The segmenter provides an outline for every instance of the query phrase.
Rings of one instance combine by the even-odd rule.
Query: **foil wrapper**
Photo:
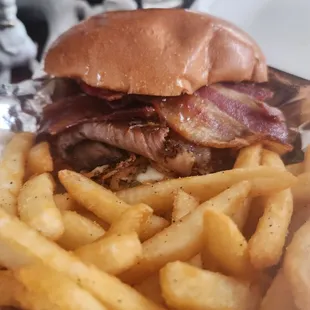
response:
[[[5,85],[0,85],[0,151],[11,136],[12,132],[25,131],[36,132],[41,116],[43,108],[53,101],[70,95],[77,92],[77,85],[68,79],[60,79],[44,76],[36,79],[27,80],[17,84]],[[284,159],[286,163],[300,162],[303,158],[303,151],[310,142],[310,81],[299,78],[271,68],[269,70],[269,82],[264,85],[273,91],[274,95],[272,99],[267,103],[282,110],[286,118],[290,134],[290,143],[294,146],[294,150],[290,153],[285,155]]]

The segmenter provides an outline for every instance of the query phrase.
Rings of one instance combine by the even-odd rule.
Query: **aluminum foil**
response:
[[[12,132],[21,131],[25,131],[36,132],[44,106],[59,98],[65,97],[77,92],[76,84],[67,79],[52,79],[44,76],[36,79],[27,80],[17,84],[5,85],[0,85],[0,151],[3,146],[11,136]],[[268,103],[281,109],[286,117],[290,133],[290,143],[294,145],[294,151],[284,156],[286,163],[300,162],[303,158],[303,151],[310,142],[310,81],[305,80],[270,68],[269,77],[269,82],[265,85],[273,90],[275,97]]]

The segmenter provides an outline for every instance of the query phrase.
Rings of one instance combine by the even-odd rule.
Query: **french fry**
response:
[[[81,210],[79,210],[78,213],[84,217],[88,219],[94,223],[100,225],[106,232],[110,227],[111,226],[104,221],[91,212],[85,209]]]
[[[116,193],[117,196],[128,204],[144,203],[153,208],[155,213],[164,212],[170,210],[173,204],[174,192],[181,189],[203,202],[215,196],[240,181],[247,180],[251,181],[252,185],[250,196],[255,197],[253,196],[267,195],[280,190],[290,187],[296,181],[296,177],[286,171],[282,171],[276,168],[266,167],[248,168],[250,169],[234,169],[206,175],[175,179],[158,182],[155,184],[138,186],[133,188],[122,190]]]
[[[255,144],[244,148],[240,150],[238,156],[234,165],[234,169],[243,168],[254,168],[260,166],[262,149],[262,144]],[[252,217],[250,213],[254,211],[250,208],[252,200],[251,197],[245,201],[244,206],[239,208],[238,212],[234,215],[233,219],[236,224],[242,232],[249,216]]]
[[[293,174],[293,175],[297,176],[303,173],[304,171],[304,163],[302,162],[298,163],[292,164],[286,166],[286,170]]]
[[[12,272],[8,270],[1,270],[0,273],[0,307],[5,306],[17,307],[18,306],[16,302],[15,295],[16,288],[19,284],[17,280],[15,278]]]
[[[149,239],[155,235],[160,232],[165,228],[169,226],[169,222],[165,219],[164,218],[159,216],[154,215],[150,218],[150,222],[146,224],[140,234],[140,240],[143,242]]]
[[[19,133],[14,135],[3,151],[2,158],[0,165],[0,193],[1,197],[0,202],[0,208],[6,210],[9,214],[13,215],[17,215],[17,196],[19,192],[22,185],[23,179],[25,174],[25,170],[26,160],[30,149],[33,143],[34,135],[30,133]]]
[[[131,208],[131,206],[120,199],[113,193],[102,186],[87,178],[75,172],[67,170],[63,170],[59,172],[59,178],[61,182],[67,190],[71,197],[81,205],[85,206],[84,207],[109,224],[111,224],[118,219],[121,214],[127,210]]]
[[[131,233],[120,235],[112,235],[108,237],[102,238],[92,243],[79,248],[75,252],[76,255],[81,258],[82,261],[95,265],[100,269],[110,274],[117,275],[128,269],[137,263],[142,256],[142,246],[136,233],[132,231]]]
[[[182,190],[178,190],[175,195],[173,203],[172,218],[172,222],[176,222],[195,209],[199,204],[198,200],[194,197],[188,194]]]
[[[162,294],[159,279],[159,274],[157,273],[147,278],[142,282],[134,286],[135,289],[143,295],[154,302],[160,305],[165,306],[165,302],[162,296]]]
[[[204,246],[203,247],[201,251],[201,256],[203,269],[214,272],[218,272],[221,270],[219,262],[217,260],[210,251],[208,247]]]
[[[64,233],[64,223],[60,211],[56,206],[53,197],[53,193],[55,184],[52,178],[48,173],[45,173],[34,177],[27,181],[22,187],[18,197],[18,212],[21,219],[30,226],[38,231],[43,235],[52,240],[56,240]]]
[[[282,269],[280,269],[277,274],[263,299],[262,303],[259,310],[273,310],[277,309],[286,310],[297,310],[295,305],[290,286],[286,278]]]
[[[83,210],[83,207],[78,204],[68,193],[64,193],[62,194],[55,194],[54,196],[54,200],[57,207],[60,211],[79,211]]]
[[[27,160],[27,173],[25,173],[29,176],[41,174],[47,172],[52,172],[53,170],[53,161],[52,157],[50,153],[50,147],[48,143],[46,142],[41,142],[30,149]]]
[[[290,244],[287,249],[284,260],[283,268],[285,276],[289,283],[290,288],[293,295],[294,301],[298,309],[310,309],[310,276],[309,252],[310,246],[310,220],[308,220],[295,234]]]
[[[160,272],[160,281],[162,293],[166,303],[174,309],[183,310],[219,309],[236,310],[244,310],[255,309],[259,301],[259,297],[258,293],[251,289],[250,284],[221,274],[203,270],[181,262],[174,262],[166,265]]]
[[[261,158],[262,146],[261,144],[254,144],[241,149],[237,157],[236,161],[234,165],[234,169],[243,168],[252,168],[259,167]]]
[[[133,206],[122,213],[118,219],[112,223],[110,228],[104,237],[110,236],[114,234],[124,234],[132,232],[136,232],[139,236],[143,231],[144,227],[149,223],[153,210],[145,204],[140,204]]]
[[[0,226],[0,264],[10,269],[16,269],[28,265],[40,262],[65,275],[89,292],[99,300],[109,309],[118,310],[159,310],[163,308],[155,304],[140,294],[136,291],[113,276],[101,271],[92,265],[89,266],[78,259],[78,258],[47,239],[21,221],[17,217],[12,217],[4,211],[0,209],[0,220],[2,224]]]
[[[84,208],[80,205],[67,193],[62,193],[64,194],[55,194],[54,196],[54,200],[57,207],[60,211],[75,211],[79,213],[81,215],[98,224],[103,228],[108,231],[109,225],[108,224],[98,217],[93,213]]]
[[[222,271],[227,275],[250,280],[254,275],[254,270],[251,264],[248,251],[248,246],[247,242],[239,230],[236,224],[226,215],[215,210],[206,210],[204,214],[204,227],[203,231],[204,247],[208,247],[208,252],[211,253],[213,259],[217,261]]]
[[[306,172],[301,174],[297,177],[297,182],[292,187],[292,193],[294,201],[294,206],[299,207],[310,203],[310,196],[309,192],[310,184],[310,172]]]
[[[101,237],[105,234],[105,230],[98,224],[92,221],[73,211],[62,211],[62,217],[64,225],[64,231],[61,237],[56,241],[60,246],[67,250],[74,250],[78,248],[91,243],[95,241]]]
[[[196,209],[178,222],[173,224],[143,243],[143,256],[139,263],[120,276],[122,279],[133,284],[138,283],[144,278],[160,269],[167,263],[172,261],[179,260],[186,261],[199,253],[202,248],[203,215],[206,210],[213,208],[225,211],[229,210],[235,205],[239,205],[247,196],[250,191],[251,186],[248,181],[243,181],[233,186],[222,193],[197,207]]]
[[[251,261],[255,268],[259,269],[263,269],[277,264],[281,258],[286,237],[293,210],[293,203],[292,194],[290,189],[286,189],[275,193],[265,198],[264,212],[258,223],[256,230],[254,234],[249,241],[249,252]],[[279,155],[268,150],[264,150],[262,156],[262,164],[268,167],[281,167],[285,171],[285,167]]]
[[[82,288],[76,283],[60,273],[43,265],[31,265],[14,271],[14,275],[25,288],[26,289],[16,289],[15,296],[19,305],[24,309],[38,309],[53,310],[57,309],[76,310],[83,310],[87,309],[98,310],[104,310],[108,309],[104,306],[94,297],[87,291]]]

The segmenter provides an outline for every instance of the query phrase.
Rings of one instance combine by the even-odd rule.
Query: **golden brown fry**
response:
[[[275,193],[265,198],[264,212],[258,223],[256,230],[254,234],[249,241],[249,250],[251,261],[255,268],[259,269],[263,269],[277,264],[281,258],[286,237],[293,210],[293,202],[290,188],[285,190]],[[262,164],[268,167],[281,167],[285,171],[285,167],[279,155],[270,151],[264,150],[262,156]]]
[[[252,168],[259,167],[261,158],[262,146],[261,144],[254,144],[241,149],[239,152],[238,156],[234,165],[234,169],[243,168]]]
[[[291,164],[286,166],[286,170],[293,174],[293,175],[298,176],[298,175],[303,173],[304,171],[304,164],[303,162],[299,162],[301,163]]]
[[[235,205],[240,205],[248,195],[251,187],[249,181],[244,181],[235,185],[208,201],[200,205],[191,213],[186,216],[178,222],[173,224],[143,243],[143,257],[139,263],[122,275],[122,279],[131,283],[137,283],[147,276],[155,272],[169,262],[177,260],[188,260],[201,251],[202,247],[203,215],[207,209],[213,208],[225,211],[229,210]]]
[[[73,211],[62,211],[62,217],[64,225],[64,232],[61,237],[56,242],[62,247],[67,250],[74,250],[80,247],[91,243],[95,241],[101,237],[105,234],[105,230],[98,224],[92,221]]]
[[[199,205],[199,201],[194,197],[188,194],[182,190],[178,190],[175,195],[173,203],[172,217],[171,218],[172,222],[175,222],[179,220],[189,213],[193,211]]]
[[[16,279],[15,278],[12,272],[8,270],[1,270],[0,273],[0,307],[4,306],[8,306],[17,307],[16,298],[15,300],[15,295],[16,287],[20,285]]]
[[[144,204],[140,204],[133,206],[120,215],[120,217],[112,223],[110,228],[104,237],[110,236],[114,234],[126,234],[132,232],[136,232],[140,236],[145,226],[149,224],[150,219],[152,215],[153,211],[150,207]]]
[[[282,269],[280,269],[277,274],[263,299],[260,310],[274,310],[278,309],[285,310],[297,310],[293,298],[290,286],[286,278]]]
[[[53,170],[53,161],[52,157],[50,153],[50,147],[48,143],[46,142],[41,142],[30,149],[27,160],[27,174],[28,176],[40,174],[47,172],[52,172]]]
[[[1,196],[0,203],[0,208],[6,210],[9,214],[13,215],[17,215],[17,196],[21,188],[23,180],[25,174],[25,170],[26,160],[30,149],[33,143],[34,135],[30,133],[19,133],[14,135],[3,151],[2,158],[0,165],[0,192]]]
[[[122,235],[113,235],[98,240],[92,243],[79,248],[75,252],[76,255],[81,258],[84,262],[92,264],[96,266],[100,269],[110,274],[117,275],[128,269],[137,263],[142,256],[142,246],[136,233],[134,232]]]
[[[53,197],[53,193],[55,185],[51,175],[46,173],[34,177],[27,181],[22,187],[18,199],[18,212],[21,219],[26,223],[46,237],[52,240],[56,240],[64,233],[64,223],[60,211],[56,206]]]
[[[78,204],[68,193],[64,193],[62,194],[55,194],[54,196],[54,200],[57,207],[60,211],[79,211],[83,210],[83,207]]]
[[[247,279],[253,278],[254,274],[254,270],[250,262],[247,242],[239,230],[236,224],[226,215],[215,210],[206,210],[204,214],[204,227],[203,231],[204,243],[204,247],[208,248],[207,252],[211,253],[211,257],[217,261],[222,271],[227,275]]]
[[[240,150],[233,169],[240,168],[254,168],[260,166],[262,149],[262,144],[255,144],[244,148]],[[250,198],[245,201],[243,206],[239,208],[238,212],[232,217],[234,221],[237,225],[240,230],[243,230],[249,216],[253,212],[251,208],[252,199]]]
[[[244,282],[216,273],[199,269],[188,264],[180,262],[174,262],[166,265],[160,272],[160,282],[163,296],[167,304],[175,309],[182,310],[189,310],[214,309],[219,310],[223,309],[232,310],[243,310],[256,309],[259,299],[258,293],[252,290],[249,283]]]
[[[155,274],[147,278],[142,282],[134,286],[135,289],[143,295],[154,302],[160,305],[165,306],[165,302],[162,296],[162,294],[159,279],[159,275],[160,274],[156,273]]]
[[[297,308],[303,310],[310,309],[310,275],[309,253],[310,245],[310,220],[308,220],[295,234],[290,244],[287,249],[284,260],[284,272],[285,276],[289,283],[294,299]]]
[[[82,210],[79,210],[78,213],[84,217],[88,219],[96,224],[100,225],[106,232],[110,227],[111,226],[104,221],[91,212],[85,209]]]
[[[153,208],[155,213],[161,212],[165,212],[171,209],[174,197],[173,193],[177,190],[181,189],[199,199],[201,203],[217,195],[231,186],[241,181],[246,180],[251,181],[252,185],[250,196],[254,196],[267,195],[280,190],[290,187],[296,180],[294,176],[286,171],[282,171],[276,168],[265,167],[249,168],[250,169],[236,169],[224,171],[207,175],[175,179],[158,182],[156,184],[139,186],[117,192],[116,195],[128,204],[145,203]]]
[[[165,219],[159,216],[154,215],[150,218],[150,222],[145,225],[141,233],[140,234],[140,240],[143,242],[149,239],[154,236],[165,228],[169,226],[169,222]]]
[[[87,178],[75,172],[68,170],[63,170],[59,172],[59,178],[61,182],[67,190],[71,197],[81,205],[82,205],[97,216],[102,219],[109,224],[110,224],[117,220],[122,213],[131,208],[131,206],[120,199],[113,193],[102,186]]]
[[[38,233],[27,225],[19,220],[18,218],[9,216],[6,212],[0,209],[0,246],[0,264],[10,269],[14,269],[39,262],[41,262],[48,266],[65,275],[88,291],[105,305],[108,309],[119,310],[159,310],[163,308],[148,300],[129,286],[123,283],[115,277],[101,271],[94,266],[88,266],[73,255],[64,250]]]
[[[104,310],[108,309],[104,306],[94,297],[87,291],[82,288],[76,283],[60,273],[50,268],[40,264],[36,265],[31,265],[14,271],[14,275],[25,288],[26,289],[18,289],[15,294],[15,296],[20,306],[24,309],[30,309],[37,310],[41,309],[48,310],[64,309],[69,310],[83,310],[87,309],[98,310]]]

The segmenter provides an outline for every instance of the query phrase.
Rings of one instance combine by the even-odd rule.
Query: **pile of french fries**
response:
[[[207,175],[167,180],[153,184],[147,184],[113,193],[79,173],[67,170],[58,171],[58,179],[53,179],[53,162],[47,142],[34,145],[34,136],[29,133],[17,133],[9,142],[3,152],[0,167],[0,289],[0,306],[10,306],[26,310],[147,310],[173,309],[178,310],[233,310],[310,309],[310,221],[310,194],[307,187],[310,182],[310,149],[306,152],[305,161],[301,164],[285,167],[279,155],[263,148],[260,143],[241,149],[232,170]],[[65,192],[56,192],[58,181],[65,188]]]

